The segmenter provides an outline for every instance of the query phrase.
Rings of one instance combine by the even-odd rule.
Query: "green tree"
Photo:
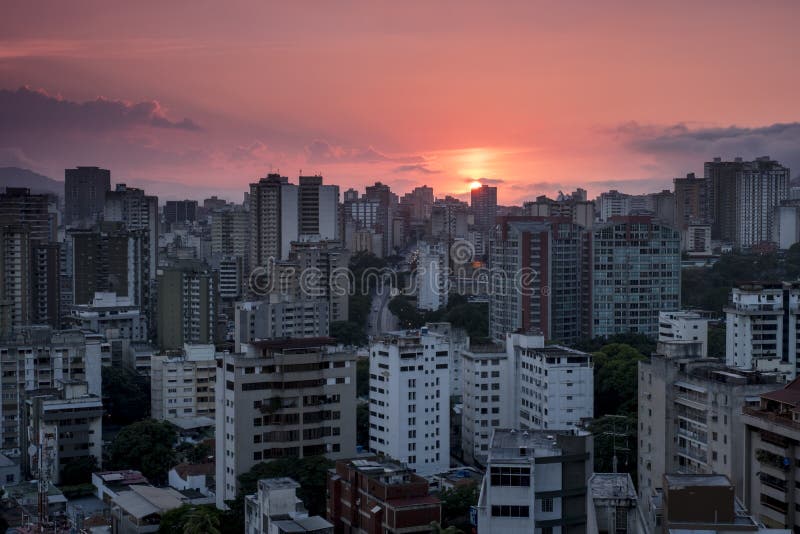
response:
[[[434,521],[430,523],[432,533],[437,534],[464,534],[463,531],[454,526],[443,527],[439,522]]]
[[[644,359],[643,355],[630,345],[619,343],[613,343],[604,346],[599,351],[594,353],[594,366],[595,398],[594,417],[598,418],[608,414],[631,414],[635,416],[637,401],[637,378],[638,362]]]
[[[469,528],[469,517],[470,507],[477,504],[479,496],[479,489],[477,484],[472,484],[451,489],[444,489],[439,496],[441,503],[442,524],[460,528]]]
[[[357,397],[369,397],[369,372],[370,362],[368,358],[358,359],[356,365],[356,369],[357,373],[356,378],[356,389]]]
[[[369,403],[358,403],[356,409],[356,443],[366,448],[369,446]]]
[[[401,327],[411,329],[421,327],[426,321],[426,317],[418,311],[416,307],[407,296],[399,295],[390,300],[388,306],[389,311],[398,318]]]
[[[131,469],[138,470],[154,484],[161,484],[166,482],[169,469],[177,463],[177,452],[175,448],[178,436],[175,427],[166,422],[147,419],[124,427],[117,435],[109,448],[109,465],[114,469]]]
[[[97,468],[97,459],[93,456],[89,456],[70,459],[65,460],[61,467],[60,478],[60,484],[66,486],[74,486],[91,482],[91,475]]]
[[[211,448],[207,443],[202,442],[194,444],[187,442],[179,444],[176,448],[176,452],[178,453],[178,461],[193,464],[203,463],[208,461],[209,457],[214,453]]]
[[[110,422],[121,425],[126,425],[149,417],[151,404],[150,397],[150,384],[149,379],[125,367],[111,367],[103,366],[101,370],[102,376],[102,390],[105,408]]]
[[[726,354],[726,329],[724,325],[716,326],[709,325],[708,334],[708,356],[715,358],[725,358]]]
[[[241,526],[237,524],[237,520],[230,511],[220,511],[212,505],[195,505],[187,504],[167,512],[161,516],[158,533],[163,534],[191,534],[198,533],[221,534],[238,534],[244,531],[243,518]]]
[[[637,414],[618,416],[608,415],[593,420],[589,425],[589,431],[593,434],[594,448],[594,472],[608,473],[613,472],[614,466],[613,457],[617,456],[617,472],[630,473],[633,480],[637,480]]]
[[[333,467],[333,462],[323,456],[311,456],[303,458],[283,458],[257,464],[249,471],[239,476],[240,490],[241,495],[253,493],[257,490],[257,480],[267,478],[290,477],[300,484],[298,496],[304,503],[310,515],[325,515],[325,500],[327,489],[327,474],[329,469]]]
[[[221,534],[219,527],[220,523],[219,514],[206,509],[196,508],[187,514],[186,521],[184,525],[183,534]]]
[[[367,337],[363,325],[352,321],[335,321],[330,323],[330,335],[340,343],[352,346],[364,346],[367,342]]]

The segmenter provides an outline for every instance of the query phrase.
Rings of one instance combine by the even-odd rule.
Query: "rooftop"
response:
[[[490,460],[522,460],[534,457],[557,456],[562,455],[562,448],[558,441],[559,436],[589,436],[588,432],[577,430],[532,430],[496,429],[492,436],[490,447]]]
[[[589,480],[589,487],[592,499],[615,499],[624,498],[634,500],[638,498],[630,476],[628,473],[594,473]]]
[[[665,474],[664,478],[669,488],[709,486],[728,487],[732,485],[727,476],[718,474]]]

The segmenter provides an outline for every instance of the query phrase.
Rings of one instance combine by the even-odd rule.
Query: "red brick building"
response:
[[[398,463],[381,459],[339,460],[328,476],[327,518],[334,526],[335,534],[377,534],[431,532],[430,523],[441,520],[440,499],[429,494],[429,485],[426,480]]]

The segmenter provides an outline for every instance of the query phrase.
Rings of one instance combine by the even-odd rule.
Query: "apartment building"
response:
[[[428,533],[431,529],[431,522],[441,522],[441,506],[439,498],[429,494],[429,482],[404,465],[385,458],[364,458],[338,461],[333,469],[329,470],[326,510],[328,520],[332,523],[336,534],[375,534]]]
[[[594,385],[592,355],[558,345],[544,346],[544,337],[540,334],[514,334],[506,336],[506,348],[509,360],[513,362],[513,379],[514,389],[514,405],[519,410],[515,426],[522,429],[564,430],[574,428],[593,417]]]
[[[589,502],[587,508],[587,531],[605,534],[650,534],[637,495],[631,476],[627,473],[593,473],[589,481]]]
[[[447,305],[450,285],[449,272],[449,257],[446,245],[441,243],[437,244],[421,243],[419,247],[419,254],[417,262],[417,309],[433,311]]]
[[[798,326],[800,319],[800,282],[752,282],[740,284],[732,289],[730,302],[724,309],[726,316],[726,361],[731,367],[769,372],[781,372],[788,381],[797,376]]]
[[[169,353],[152,356],[150,364],[151,394],[151,417],[160,420],[169,420],[178,418],[215,417],[215,391],[217,370],[215,345],[197,345],[185,344],[181,352]]]
[[[299,533],[334,534],[333,525],[320,516],[309,516],[302,501],[295,495],[300,486],[293,478],[282,478],[262,479],[258,481],[257,493],[245,496],[245,534],[292,534]]]
[[[717,473],[727,476],[737,489],[737,494],[742,496],[745,487],[742,458],[746,457],[744,446],[744,429],[740,422],[743,406],[751,404],[761,393],[775,389],[780,375],[741,370],[729,367],[719,360],[702,358],[700,341],[659,342],[657,352],[638,365],[638,483],[640,502],[646,507],[653,507],[662,497],[662,477],[667,473],[704,474]]]
[[[196,344],[214,343],[215,339],[218,309],[218,279],[205,263],[187,260],[159,270],[158,275],[158,304],[157,327],[158,345],[163,350],[179,350],[185,343]]]
[[[104,412],[101,397],[89,393],[88,385],[85,381],[69,380],[57,382],[54,388],[32,390],[26,393],[23,415],[22,451],[30,451],[36,449],[36,453],[25,455],[24,472],[30,478],[45,478],[54,484],[58,484],[63,469],[70,463],[91,457],[95,459],[99,466],[102,461],[102,419]]]
[[[591,435],[586,432],[576,430],[562,431],[528,431],[512,429],[497,429],[492,438],[487,465],[477,506],[477,532],[500,532],[509,534],[587,533],[587,504],[588,482],[593,470],[592,456],[593,442]]]
[[[242,353],[224,353],[218,361],[216,400],[216,450],[221,452],[216,456],[217,506],[222,507],[225,501],[236,497],[238,489],[237,477],[260,462],[276,458],[324,455],[334,459],[352,456],[355,452],[356,374],[355,355],[338,349],[330,338],[311,338],[307,339],[258,340],[242,345]]]
[[[0,448],[5,451],[19,451],[25,430],[23,423],[23,414],[25,401],[30,391],[55,389],[59,383],[75,381],[86,381],[89,394],[99,397],[101,393],[101,369],[104,344],[102,338],[74,330],[66,331],[54,331],[47,327],[23,329],[13,337],[0,342],[0,368],[2,376],[0,383],[0,395],[2,399],[2,424],[0,428]]]
[[[420,329],[388,333],[373,339],[370,345],[370,418],[370,452],[387,456],[403,463],[420,474],[427,475],[447,470],[450,466],[450,441],[449,340],[445,336],[430,332],[425,326]]]
[[[127,339],[133,341],[149,341],[148,318],[143,314],[138,306],[134,305],[129,297],[120,297],[114,292],[97,292],[90,304],[77,305],[73,306],[70,312],[69,322],[76,328],[83,330],[90,330],[109,337]]]
[[[708,354],[708,319],[699,313],[691,311],[663,311],[659,313],[659,320],[658,341],[699,341],[702,343],[700,353],[700,357],[706,358]]]
[[[149,262],[148,273],[151,279],[155,279],[158,262],[158,243],[160,216],[158,205],[158,200],[157,196],[147,195],[141,189],[129,187],[121,183],[116,185],[115,190],[106,192],[103,219],[107,221],[115,221],[124,223],[125,227],[130,230],[145,230],[149,233],[148,242],[149,251],[148,256]]]
[[[261,339],[296,338],[308,338],[327,337],[329,333],[329,305],[322,299],[282,299],[275,295],[269,295],[266,300],[236,303],[234,315],[235,323],[234,339],[236,352],[240,352],[242,344]]]

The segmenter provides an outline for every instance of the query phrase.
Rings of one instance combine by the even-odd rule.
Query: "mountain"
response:
[[[0,188],[11,187],[23,187],[30,188],[32,193],[40,193],[55,194],[63,198],[64,188],[64,183],[26,169],[15,167],[0,167]]]

